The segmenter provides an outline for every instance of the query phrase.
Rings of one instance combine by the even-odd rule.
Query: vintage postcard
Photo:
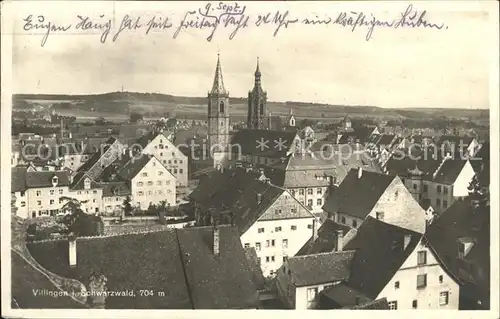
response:
[[[358,316],[499,318],[498,216],[498,132],[498,2],[488,1],[458,2],[307,2],[298,1],[230,2],[76,1],[2,1],[1,205],[2,209],[2,316],[8,318],[227,317],[282,316]]]

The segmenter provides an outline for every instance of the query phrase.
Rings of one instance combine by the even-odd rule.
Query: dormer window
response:
[[[462,258],[460,259],[466,258],[471,249],[473,248],[474,244],[474,239],[469,237],[464,237],[466,238],[459,238],[458,243],[458,258]]]
[[[54,188],[58,183],[58,178],[57,176],[53,176],[52,179],[52,184]]]
[[[84,188],[87,190],[91,188],[91,182],[89,178],[86,178],[84,181]]]

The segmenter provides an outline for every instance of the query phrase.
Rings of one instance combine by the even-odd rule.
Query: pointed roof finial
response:
[[[294,109],[290,108],[289,113],[291,115],[293,115],[293,110]]]
[[[257,64],[255,74],[256,79],[259,78],[260,78],[261,74],[259,64],[259,57],[257,57]]]
[[[211,94],[226,94],[226,91],[224,86],[222,73],[220,61],[220,54],[218,53],[217,63],[215,73]]]

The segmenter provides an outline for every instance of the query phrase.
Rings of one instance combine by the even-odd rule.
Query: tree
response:
[[[469,193],[469,198],[474,209],[476,211],[482,210],[490,206],[489,199],[489,191],[488,187],[484,187],[481,183],[479,174],[476,174],[473,178],[469,185],[468,189]]]
[[[143,119],[143,115],[137,112],[132,112],[130,115],[130,122],[132,123],[136,123]]]
[[[166,123],[167,128],[172,128],[176,126],[177,124],[177,119],[175,118],[169,118]]]
[[[81,202],[76,199],[67,197],[61,197],[62,200],[68,201],[63,205],[62,210],[66,212],[66,215],[63,217],[62,222],[67,228],[69,233],[74,236],[93,236],[98,235],[102,232],[102,228],[103,224],[102,219],[98,216],[89,215],[84,212],[81,208],[81,204],[88,201],[81,201]]]
[[[123,211],[122,220],[124,217],[125,216],[130,216],[133,210],[133,208],[131,204],[131,197],[129,196],[127,196],[122,205]]]

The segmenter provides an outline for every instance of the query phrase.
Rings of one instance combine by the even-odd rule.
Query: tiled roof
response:
[[[43,274],[36,270],[19,255],[12,251],[11,256],[12,271],[11,278],[11,285],[12,289],[11,296],[14,300],[12,308],[31,309],[78,309],[86,307],[78,303],[67,296],[50,296],[42,293],[36,294],[32,292],[37,291],[41,292],[48,291],[55,293],[59,290]]]
[[[120,196],[126,196],[131,195],[131,191],[126,182],[101,182],[99,186],[103,188],[103,197]]]
[[[250,268],[253,274],[253,280],[258,290],[263,290],[265,287],[265,279],[260,265],[258,261],[258,257],[256,251],[254,247],[247,247],[249,248],[244,248],[245,255]]]
[[[220,226],[220,256],[215,256],[213,252],[213,227],[188,228],[178,231],[179,248],[183,253],[182,259],[185,266],[185,273],[195,309],[215,309],[256,308],[258,300],[257,288],[253,279],[253,273],[247,261],[239,236],[238,230],[233,227]]]
[[[236,229],[228,226],[220,226],[220,253],[217,257],[213,253],[213,235],[211,227],[172,229],[144,234],[133,234],[110,237],[77,240],[77,266],[73,268],[68,267],[68,241],[57,241],[29,244],[28,248],[35,259],[44,267],[56,274],[76,279],[86,284],[92,272],[101,271],[108,278],[107,287],[109,291],[135,290],[135,296],[109,296],[106,301],[106,309],[199,309],[256,308],[258,300],[257,291],[253,281],[253,275],[247,261]],[[140,296],[138,290],[152,290],[156,293],[152,296]],[[160,296],[158,292],[165,292]]]
[[[89,178],[91,182],[90,184],[90,188],[93,189],[97,188],[101,188],[101,186],[97,183],[89,176],[84,172],[78,172],[74,177],[73,182],[71,185],[71,189],[74,190],[83,190],[85,187],[85,182],[86,178]]]
[[[349,308],[353,307],[357,305],[362,305],[373,301],[373,299],[354,289],[347,286],[343,283],[341,283],[323,290],[321,293],[323,297],[330,299],[338,308]],[[331,302],[326,303],[331,305]]]
[[[68,171],[38,171],[34,172],[26,172],[26,184],[27,188],[53,187],[52,182],[52,178],[57,175],[58,179],[58,186],[70,186],[69,175],[70,175]]]
[[[381,138],[378,140],[377,145],[386,145],[386,146],[390,145],[393,140],[395,139],[395,135],[382,134]]]
[[[373,218],[368,217],[358,229],[357,236],[344,246],[344,250],[353,250],[357,251],[352,260],[350,270],[350,276],[346,284],[347,286],[356,290],[373,299],[377,296],[391,279],[415,248],[422,238],[422,235],[415,232],[382,222]],[[404,239],[406,235],[411,236],[406,249],[404,249]]]
[[[351,309],[356,310],[390,310],[388,302],[386,298],[381,298],[364,304],[352,307]]]
[[[159,135],[163,135],[167,140],[168,138],[166,134],[168,132],[162,133],[164,132],[153,131],[151,131],[135,140],[135,144],[138,145],[140,145],[143,149],[152,141]]]
[[[339,140],[339,144],[345,144],[349,142],[351,137],[355,139],[353,140],[359,139],[360,143],[364,143],[365,142],[367,138],[369,138],[374,129],[373,127],[359,127],[354,130],[355,131],[349,132],[344,132]]]
[[[433,249],[444,263],[447,269],[455,276],[464,282],[472,282],[476,289],[478,299],[489,301],[490,281],[490,207],[486,207],[474,213],[473,207],[469,199],[456,201],[432,223],[431,223],[426,232],[425,236]],[[472,249],[465,259],[476,266],[471,267],[458,258],[458,251],[457,247],[459,239],[465,237],[472,238],[475,243]],[[482,268],[482,276],[472,268]]]
[[[455,159],[449,159],[444,161],[443,165],[440,166],[439,170],[435,176],[426,176],[426,180],[431,180],[437,183],[450,185],[454,183],[463,169],[467,162],[467,160]]]
[[[312,236],[299,251],[296,256],[306,255],[320,253],[329,252],[333,252],[336,248],[336,241],[337,235],[336,231],[341,230],[344,236],[350,231],[350,227],[343,225],[337,223],[327,218],[318,230],[318,237],[314,242]]]
[[[313,285],[345,280],[349,278],[349,266],[355,252],[346,250],[346,251],[333,252],[309,255],[292,257],[288,258],[288,267],[291,272],[292,280],[296,287]]]
[[[363,170],[361,178],[358,178],[358,170],[352,168],[346,177],[339,186],[332,194],[328,196],[323,207],[324,212],[334,213],[341,212],[345,214],[363,219],[367,216],[395,177]]]
[[[231,146],[235,145],[239,145],[242,155],[250,155],[268,157],[273,157],[277,158],[286,156],[289,151],[293,151],[294,147],[294,141],[297,136],[297,132],[264,130],[254,129],[245,129],[237,131],[232,137],[230,144]],[[261,140],[268,147],[259,147]],[[240,151],[236,146],[231,149]],[[277,145],[278,141],[282,144]]]
[[[149,162],[154,156],[152,155],[147,155],[143,154],[139,156],[135,156],[139,158],[133,158],[119,171],[119,175],[122,180],[127,181],[132,180]]]
[[[11,193],[18,192],[22,192],[26,190],[27,189],[26,182],[27,167],[25,166],[16,166],[11,169]]]
[[[406,156],[403,158],[397,158],[391,157],[387,162],[385,167],[388,173],[392,175],[397,175],[403,177],[410,176],[409,170],[414,170],[416,166],[421,171],[426,175],[431,175],[436,171],[440,164],[442,160],[433,159],[431,158],[421,159],[417,161],[413,160],[410,156]]]
[[[268,209],[285,190],[266,182],[258,180],[260,173],[253,171],[247,171],[243,168],[236,168],[231,170],[227,170],[222,173],[218,171],[214,171],[208,176],[201,180],[200,184],[190,195],[191,198],[201,205],[203,209],[208,210],[213,209],[218,212],[230,211],[234,214],[233,221],[238,228],[241,234],[245,233]],[[305,217],[312,217],[304,207],[293,214],[292,218]],[[289,212],[283,212],[281,216],[276,216],[276,218],[286,218]],[[256,201],[259,193],[262,201],[260,202]]]

